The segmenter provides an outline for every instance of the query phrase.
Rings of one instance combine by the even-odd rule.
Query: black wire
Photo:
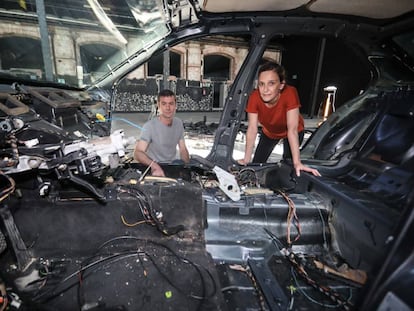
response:
[[[305,298],[311,302],[325,308],[345,308],[344,304],[339,303],[335,304],[329,304],[322,301],[319,301],[308,294],[306,292],[300,285],[298,278],[296,276],[296,272],[295,272],[293,267],[291,267],[291,274],[296,286],[296,287]],[[346,299],[347,303],[352,297],[352,287],[349,287],[350,293],[349,298]],[[316,290],[313,286],[312,289]],[[322,293],[319,290],[318,293]]]
[[[268,229],[267,228],[263,228],[264,230],[269,236],[274,244],[278,249],[279,250],[283,250],[281,249],[286,248],[286,246],[281,242],[279,238]]]
[[[140,204],[141,211],[143,215],[147,220],[151,220],[156,226],[159,231],[168,236],[173,235],[184,229],[184,225],[180,225],[173,227],[167,227],[166,224],[158,219],[157,214],[153,206],[153,201],[149,195],[140,190],[135,187],[131,187],[121,186],[120,189],[124,189],[127,193],[134,196],[139,199],[138,202],[143,202],[144,212]],[[145,210],[148,214],[146,216]]]
[[[153,264],[156,269],[161,276],[174,288],[180,293],[185,296],[188,297],[193,298],[197,300],[200,300],[200,303],[197,309],[199,308],[203,298],[201,299],[190,294],[187,294],[172,282],[168,276],[161,271],[161,270],[153,259],[154,258],[148,257]],[[205,294],[205,291],[204,280],[201,274],[200,273],[200,277],[202,280],[201,284],[202,288],[202,293]]]
[[[236,178],[238,181],[240,185],[244,185],[251,186],[259,187],[259,180],[257,174],[255,170],[251,168],[244,168],[240,170],[236,176]]]
[[[67,276],[59,282],[52,288],[38,295],[33,297],[33,301],[46,302],[65,292],[74,286],[77,285],[78,281],[57,292],[56,291],[57,288],[61,285],[69,281],[74,277],[80,273],[84,271],[101,263],[116,257],[120,255],[118,254],[113,254],[109,256],[104,258],[103,258],[91,263],[90,264],[79,269]],[[52,294],[45,298],[45,300],[40,300],[41,297],[48,295],[46,294],[50,293]]]
[[[156,246],[163,247],[183,262],[192,265],[198,272],[199,270],[200,278],[204,280],[202,276],[201,272],[198,267],[199,265],[181,256],[168,246],[167,245],[150,240],[138,238],[139,237],[129,236],[120,236],[111,239],[105,242],[98,247],[98,251],[103,248],[107,245],[113,242],[120,240],[127,240],[129,239],[138,241],[152,244]],[[212,282],[213,286],[214,289],[212,294],[205,296],[201,297],[204,299],[207,298],[211,298],[216,294],[217,290],[214,278],[209,270],[204,267],[202,267],[204,270],[209,276]]]
[[[53,288],[46,291],[33,298],[33,301],[45,303],[65,292],[79,283],[78,279],[75,283],[70,284],[57,292],[57,289],[63,284],[70,281],[75,276],[80,275],[84,279],[87,275],[83,272],[89,271],[88,276],[90,275],[98,269],[97,265],[107,262],[114,262],[130,256],[139,256],[144,254],[150,259],[154,266],[163,278],[180,293],[193,299],[200,300],[200,306],[204,300],[214,297],[217,291],[217,287],[214,278],[208,269],[202,267],[209,277],[213,286],[212,294],[206,295],[205,287],[206,281],[199,267],[199,265],[177,254],[169,247],[163,244],[148,240],[144,240],[136,237],[126,236],[120,236],[107,241],[102,244],[94,255],[86,259],[83,263],[88,262],[99,254],[99,250],[113,242],[120,240],[130,239],[149,243],[166,249],[182,262],[193,266],[199,275],[200,277],[202,289],[202,296],[199,297],[194,295],[187,294],[183,291],[170,280],[168,276],[163,273],[151,255],[146,252],[130,251],[125,251],[120,253],[112,254],[89,263],[85,265],[62,280]],[[80,299],[77,303],[81,303]]]

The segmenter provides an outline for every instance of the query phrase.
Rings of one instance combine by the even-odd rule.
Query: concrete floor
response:
[[[138,112],[132,113],[113,113],[112,118],[112,132],[123,128],[126,137],[132,137],[136,140],[138,140],[141,132],[141,128],[150,116],[149,112],[144,113]],[[207,156],[211,149],[214,139],[213,135],[200,135],[196,137],[193,135],[186,135],[186,143],[190,153],[196,155],[204,157]],[[205,120],[206,124],[219,123],[222,112],[220,111],[213,111],[211,112],[177,112],[176,116],[183,120],[184,123],[196,123]],[[235,160],[243,158],[244,154],[244,135],[241,133],[237,136],[234,148],[233,157]],[[283,152],[283,144],[278,144],[274,150],[268,161],[271,162],[276,162],[280,160]],[[305,128],[310,129],[315,129],[319,120],[315,119],[305,119]],[[128,150],[132,151],[135,146],[128,146]]]
[[[141,131],[140,127],[147,121],[150,116],[150,112],[141,113],[140,111],[135,113],[113,113],[112,118],[112,130],[123,129],[127,137],[135,137],[137,140],[140,136]],[[191,122],[195,123],[201,121],[205,118],[207,124],[212,123],[218,123],[221,115],[221,111],[216,112],[177,112],[176,116],[185,122]]]

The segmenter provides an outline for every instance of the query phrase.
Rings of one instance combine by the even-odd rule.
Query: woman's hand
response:
[[[305,171],[311,173],[315,176],[319,176],[320,177],[321,175],[317,169],[314,169],[304,165],[301,162],[295,165],[294,166],[295,171],[297,176],[299,177],[300,175],[300,171]]]

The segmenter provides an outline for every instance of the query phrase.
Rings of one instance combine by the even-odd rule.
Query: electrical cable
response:
[[[51,300],[65,292],[80,282],[87,276],[95,272],[99,265],[103,263],[111,263],[132,256],[139,256],[144,255],[149,259],[160,274],[169,284],[188,297],[198,300],[202,302],[206,299],[213,298],[217,290],[216,284],[212,275],[207,269],[179,255],[166,245],[152,241],[145,240],[129,236],[125,236],[123,237],[118,237],[110,240],[101,245],[93,256],[85,260],[82,267],[60,281],[55,287],[44,292],[33,298],[33,300],[44,303]],[[160,268],[152,256],[146,252],[134,250],[128,250],[120,253],[110,254],[106,257],[102,257],[92,262],[87,263],[91,259],[99,255],[99,250],[113,242],[120,240],[124,240],[126,239],[132,239],[138,241],[155,245],[165,249],[168,251],[182,262],[191,265],[196,270],[200,277],[202,289],[202,296],[198,296],[191,294],[187,294],[175,285],[169,278]],[[213,286],[213,292],[206,295],[205,288],[206,281],[203,274],[200,269],[201,267],[208,275]],[[60,286],[68,282],[76,276],[80,277],[75,283],[71,283],[63,289],[58,290]],[[81,293],[79,294],[79,302],[83,301]],[[88,275],[84,273],[88,271]]]
[[[0,177],[4,178],[9,185],[0,190],[0,203],[12,193],[14,192],[15,188],[15,182],[12,178],[5,174],[0,170]]]
[[[328,287],[319,285],[316,281],[309,277],[303,266],[298,262],[298,256],[294,253],[293,253],[291,249],[291,244],[286,249],[277,237],[267,229],[265,227],[264,229],[268,234],[271,238],[275,245],[280,249],[281,253],[285,255],[286,259],[288,260],[291,265],[291,268],[296,270],[301,277],[311,286],[319,291],[328,297],[335,302],[345,310],[349,310],[353,307],[349,299],[345,300],[336,292]]]
[[[77,282],[73,284],[69,284],[69,286],[59,291],[56,291],[59,286],[69,281],[80,273],[89,269],[101,263],[117,257],[120,255],[118,254],[113,254],[106,257],[102,258],[91,263],[85,266],[84,266],[70,274],[60,281],[51,289],[49,289],[40,294],[33,297],[33,301],[36,302],[44,303],[56,297],[65,292],[74,286],[77,285]],[[46,299],[41,300],[42,297],[46,295],[50,293],[50,295],[45,298]],[[135,255],[136,251],[134,251]]]
[[[327,251],[328,247],[328,242],[327,238],[326,225],[325,220],[322,213],[322,208],[321,208],[316,204],[314,204],[314,205],[317,210],[322,223],[322,234],[324,243],[324,247]],[[313,200],[323,201],[321,200],[323,199],[315,197],[315,193],[313,193],[312,196]]]
[[[0,278],[0,311],[5,311],[8,305],[8,299],[6,287],[2,280]]]
[[[145,130],[141,126],[124,118],[115,117],[107,118],[103,115],[99,113],[96,113],[97,122],[99,123],[100,122],[119,121],[122,121],[128,124],[141,130]]]
[[[263,212],[264,214],[266,227],[263,228],[269,227],[268,218],[266,210],[266,206],[263,207]]]
[[[253,168],[243,168],[237,173],[236,178],[240,186],[250,186],[260,188],[259,179],[256,172]]]
[[[99,245],[98,250],[103,248],[107,245],[119,240],[129,240],[129,239],[151,244],[164,248],[169,252],[182,261],[182,262],[187,263],[194,266],[195,269],[201,273],[202,272],[198,269],[199,265],[179,255],[172,249],[166,245],[151,240],[136,238],[138,237],[128,236],[121,236],[109,240],[104,243],[100,246]],[[216,290],[216,285],[210,271],[204,267],[202,267],[204,270],[209,276],[211,280],[214,287],[213,294],[210,294],[204,297],[200,297],[200,299],[204,299],[213,297],[215,295],[217,288]]]
[[[129,227],[133,227],[139,225],[148,223],[152,223],[146,220],[138,221],[134,223],[128,223],[123,215],[121,215],[121,220],[123,224]]]
[[[311,286],[335,302],[345,310],[352,310],[353,306],[350,301],[342,298],[337,292],[326,286],[323,286],[319,284],[311,278],[308,275],[303,266],[299,263],[297,259],[297,255],[290,251],[286,256],[292,266],[305,281]]]
[[[146,220],[152,222],[156,226],[159,231],[168,236],[176,234],[184,229],[184,225],[179,225],[172,227],[168,227],[162,219],[162,213],[155,210],[153,204],[151,197],[147,194],[139,189],[135,187],[120,186],[119,191],[126,193],[133,196],[138,199],[138,204],[141,210],[142,215]]]
[[[298,281],[293,267],[291,267],[291,274],[294,281],[297,289],[299,290],[304,297],[313,303],[314,303],[320,306],[328,308],[343,308],[344,306],[343,304],[339,303],[335,305],[322,303],[313,298],[305,292],[301,286],[300,287],[299,281]],[[350,292],[349,297],[345,300],[349,303],[352,298],[352,289],[350,286],[349,289]]]
[[[231,285],[221,288],[221,290],[222,292],[234,290],[243,291],[256,291],[256,289],[252,286],[243,286]]]
[[[237,271],[243,272],[248,276],[252,283],[254,289],[257,294],[258,298],[258,301],[260,305],[260,310],[262,311],[267,310],[265,301],[265,299],[259,286],[254,275],[253,274],[250,268],[250,266],[244,266],[237,264],[233,265],[230,265],[230,268]]]
[[[265,228],[263,228],[264,230],[269,236],[274,244],[280,251],[285,248],[285,247],[278,237],[272,233],[269,229]]]
[[[326,235],[326,231],[325,222],[321,211],[319,207],[317,205],[316,208],[318,211],[322,224],[322,231],[324,243],[324,248],[327,249],[328,247],[327,239]]]
[[[301,234],[301,228],[298,217],[296,213],[296,207],[293,201],[286,193],[281,190],[278,190],[278,193],[287,201],[288,205],[287,226],[287,241],[288,247],[289,247],[300,238]],[[290,233],[292,223],[294,224],[297,230],[297,234],[293,240],[292,242],[291,239],[291,231]]]

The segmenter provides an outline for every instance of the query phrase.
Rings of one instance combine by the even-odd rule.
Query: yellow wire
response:
[[[126,221],[123,215],[121,215],[121,219],[124,225],[129,226],[127,227],[132,227],[142,224],[146,223],[150,223],[150,222],[145,220],[139,221],[135,223],[131,224]]]

